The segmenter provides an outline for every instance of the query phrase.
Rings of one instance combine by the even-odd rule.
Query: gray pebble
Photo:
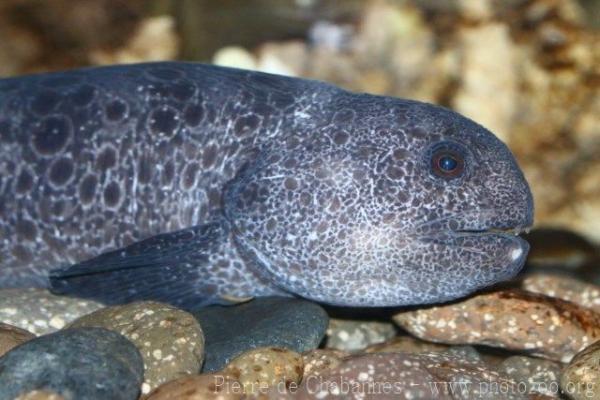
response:
[[[317,348],[325,334],[328,322],[328,317],[325,311],[317,304],[300,299],[277,297],[265,297],[256,299],[243,304],[232,306],[214,306],[206,307],[196,310],[194,314],[203,328],[206,340],[206,353],[204,371],[209,372],[220,370],[232,359],[243,352],[259,347],[277,347],[286,348],[300,353]]]
[[[143,375],[143,361],[136,347],[122,335],[100,328],[80,328],[64,330],[33,339],[13,349],[0,358],[0,400],[11,400],[21,394],[40,389],[47,390],[63,396],[65,400],[134,400],[138,397]]]
[[[562,366],[559,362],[524,356],[513,356],[504,360],[498,367],[499,371],[510,378],[518,384],[523,385],[529,393],[535,392],[543,394],[550,397],[559,398],[560,391],[559,382]]]
[[[387,322],[369,321],[353,320],[331,319],[327,331],[327,335],[325,347],[328,348],[351,352],[362,350],[371,345],[382,343],[396,336],[397,330],[393,324]]]
[[[187,375],[200,373],[204,355],[204,338],[202,330],[196,319],[189,313],[166,304],[150,301],[145,301],[104,308],[82,317],[72,323],[71,327],[102,327],[122,334],[135,344],[143,357],[145,369],[142,393],[147,394],[152,390],[164,383]]]

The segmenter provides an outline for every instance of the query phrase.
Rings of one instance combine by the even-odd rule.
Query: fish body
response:
[[[530,190],[509,149],[491,133],[465,117],[444,108],[415,101],[349,92],[322,82],[200,64],[171,62],[92,68],[0,80],[0,287],[49,285],[57,292],[88,297],[111,303],[150,298],[185,306],[265,295],[296,295],[332,304],[366,306],[420,304],[449,300],[513,276],[522,266],[529,246],[508,230],[519,232],[532,224],[533,206]]]

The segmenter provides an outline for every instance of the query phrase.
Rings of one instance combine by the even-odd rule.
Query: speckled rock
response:
[[[325,347],[335,349],[352,352],[364,349],[369,346],[387,341],[396,335],[396,329],[394,325],[386,322],[352,320],[330,319],[326,334],[326,342]]]
[[[320,375],[340,365],[343,359],[349,356],[349,353],[340,350],[330,349],[316,349],[303,353],[302,357],[304,365],[304,371],[303,373],[304,377],[311,375]]]
[[[433,353],[410,354],[406,353],[377,353],[350,357],[335,369],[319,377],[313,375],[303,380],[297,399],[378,399],[472,399],[479,398],[504,400],[509,399],[526,399],[528,394],[520,393],[514,383],[479,362],[469,361],[447,354]]]
[[[144,400],[241,400],[244,396],[242,383],[220,374],[203,374],[181,378],[165,383],[150,393],[150,395]]]
[[[537,274],[526,277],[522,282],[522,286],[525,290],[569,301],[594,310],[600,313],[600,286],[588,283],[563,275]]]
[[[472,346],[466,345],[459,345],[457,346],[451,346],[446,350],[442,353],[452,356],[456,357],[462,360],[476,362],[484,362],[483,358],[479,352]]]
[[[191,314],[166,304],[150,301],[145,301],[104,308],[76,320],[69,326],[74,327],[100,327],[115,331],[125,336],[136,345],[140,352],[144,361],[144,382],[142,386],[142,393],[146,394],[163,383],[186,375],[199,373],[203,361],[204,339],[202,330],[197,321]]]
[[[277,388],[276,392],[285,392],[287,388],[296,387],[300,382],[303,376],[304,365],[302,357],[300,354],[290,350],[272,347],[267,347],[263,348],[257,348],[246,352],[233,359],[222,371],[223,374],[237,380],[243,385],[245,394],[266,394],[271,388]]]
[[[578,352],[600,337],[600,315],[591,310],[563,300],[520,290],[503,290],[477,295],[461,302],[409,311],[400,313],[394,316],[394,321],[414,335],[426,340],[455,344],[479,344],[515,350],[524,350],[541,357],[564,362],[568,362]]]
[[[596,400],[600,399],[600,342],[596,342],[577,354],[572,360],[564,369],[560,378],[560,385],[562,390],[572,399],[577,400],[589,399]]]
[[[61,329],[76,318],[94,311],[102,307],[100,303],[88,300],[54,295],[44,289],[0,289],[0,321],[26,330],[37,335],[47,334]]]
[[[122,335],[100,328],[79,328],[65,330],[33,339],[10,351],[0,358],[0,400],[11,400],[21,394],[40,389],[52,391],[62,396],[67,400],[77,400],[81,399],[92,400],[134,400],[138,397],[143,376],[143,361],[136,347]]]
[[[213,306],[200,308],[194,312],[204,331],[206,342],[204,371],[208,372],[220,370],[232,359],[238,355],[250,349],[261,347],[277,347],[286,348],[301,353],[316,348],[324,337],[328,322],[328,317],[325,311],[315,303],[299,299],[289,298],[267,297],[255,299],[243,304],[232,306]],[[232,330],[231,327],[240,327]]]
[[[424,341],[411,336],[397,336],[386,342],[371,346],[365,349],[365,353],[381,353],[396,352],[411,353],[434,352],[441,352],[445,351],[450,347],[447,345],[429,342]]]
[[[27,341],[34,338],[36,336],[31,333],[25,330],[0,322],[0,356],[1,356],[14,347]]]
[[[35,390],[18,396],[15,400],[63,400],[65,398],[55,393],[42,390]]]
[[[562,368],[561,364],[553,361],[523,356],[513,356],[504,360],[496,369],[519,385],[522,385],[531,393],[535,392],[543,394],[549,397],[558,398],[560,393],[559,380]]]

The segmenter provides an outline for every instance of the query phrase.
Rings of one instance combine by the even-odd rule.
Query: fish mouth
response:
[[[531,231],[531,226],[522,226],[524,227],[501,228],[495,228],[473,229],[458,229],[452,231],[460,234],[474,235],[497,234],[511,235],[518,236],[522,234],[527,234]]]
[[[529,233],[531,229],[531,225],[522,225],[513,227],[493,227],[478,229],[457,229],[452,231],[453,236],[458,237],[467,238],[476,241],[479,239],[483,242],[487,239],[495,239],[499,242],[496,244],[504,249],[505,261],[513,266],[516,271],[520,270],[524,264],[530,248],[529,243],[519,235]]]

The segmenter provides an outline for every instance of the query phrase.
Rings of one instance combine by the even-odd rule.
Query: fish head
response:
[[[280,143],[263,152],[254,162],[246,166],[228,187],[224,194],[225,213],[234,228],[237,245],[264,276],[288,292],[325,303],[350,306],[395,306],[444,302],[464,296],[481,288],[512,278],[523,266],[529,247],[517,234],[530,227],[533,221],[533,201],[529,187],[515,159],[505,144],[485,128],[450,110],[429,104],[376,96],[355,95],[361,101],[347,101],[336,109],[346,114],[345,118],[336,118],[313,134]]]

